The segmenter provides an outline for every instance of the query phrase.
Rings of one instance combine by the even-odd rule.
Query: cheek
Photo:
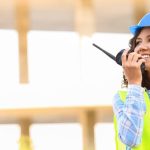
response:
[[[134,52],[135,52],[139,53],[140,51],[138,47],[135,47]]]

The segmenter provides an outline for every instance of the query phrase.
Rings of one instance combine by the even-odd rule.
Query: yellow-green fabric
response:
[[[30,137],[26,135],[22,135],[19,140],[19,150],[33,150],[32,143]]]
[[[143,131],[141,144],[136,147],[132,147],[132,150],[150,150],[150,102],[148,94],[145,91],[144,94],[144,98],[146,105],[146,112],[144,116],[144,126]],[[116,116],[114,116],[114,120],[115,134],[116,150],[126,150],[126,145],[121,142],[118,136],[117,121]],[[119,91],[119,94],[122,101],[124,102],[126,98],[127,92],[125,91]]]

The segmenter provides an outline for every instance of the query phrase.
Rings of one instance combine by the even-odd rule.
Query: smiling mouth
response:
[[[150,54],[143,54],[141,57],[146,60],[150,59]]]

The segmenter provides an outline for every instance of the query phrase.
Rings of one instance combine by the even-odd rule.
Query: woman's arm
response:
[[[113,109],[115,114],[117,118],[118,126],[118,135],[122,142],[127,145],[131,147],[139,145],[141,141],[141,139],[143,128],[143,117],[146,110],[146,108],[144,100],[143,91],[144,91],[142,87],[138,85],[128,85],[128,93],[125,102],[123,102],[120,98],[119,93],[118,93],[114,96],[113,105]]]

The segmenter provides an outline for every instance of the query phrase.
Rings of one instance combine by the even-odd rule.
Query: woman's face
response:
[[[134,51],[142,55],[142,58],[146,60],[145,65],[146,70],[149,71],[150,71],[150,27],[146,27],[142,29],[142,30],[135,41],[135,43],[136,47],[135,47]]]

